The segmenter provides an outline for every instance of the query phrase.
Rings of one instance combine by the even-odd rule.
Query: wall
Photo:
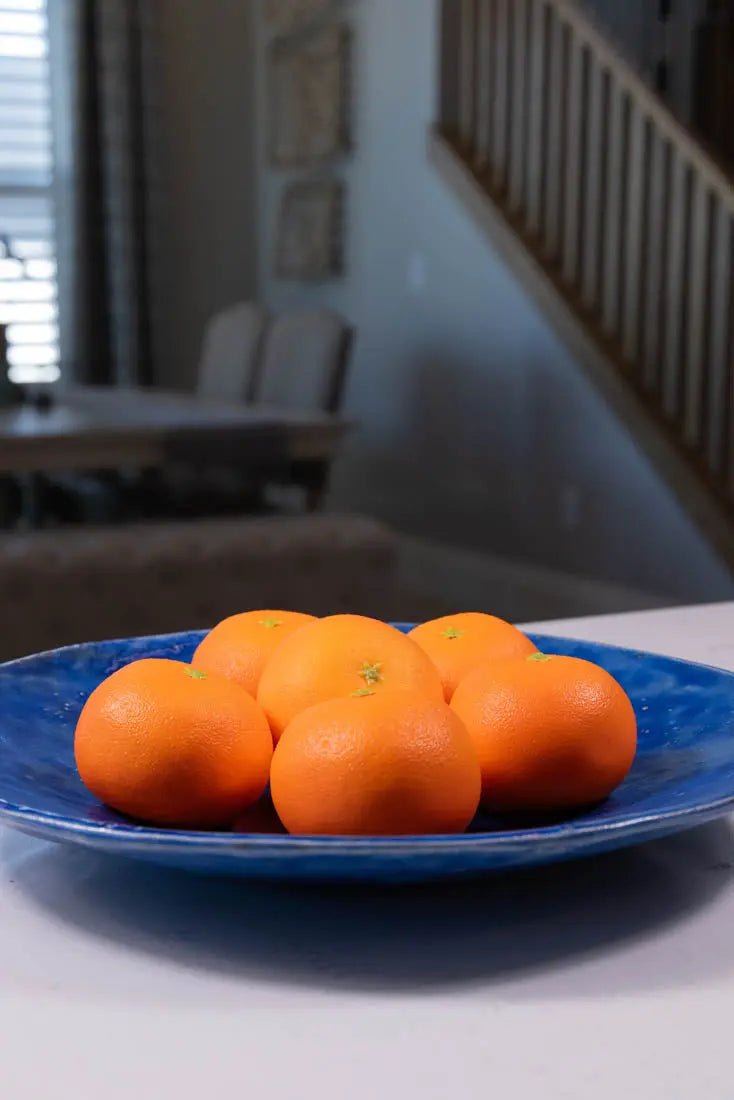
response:
[[[346,8],[356,31],[357,153],[342,169],[350,188],[347,277],[330,285],[302,288],[272,279],[273,236],[283,175],[268,170],[263,152],[265,30],[259,25],[260,209],[260,290],[272,308],[322,302],[342,311],[359,327],[346,408],[361,424],[347,457],[336,468],[331,497],[332,507],[372,512],[411,533],[688,599],[725,597],[734,593],[732,582],[544,322],[426,161],[425,144],[436,91],[437,14],[435,0],[357,0]]]
[[[154,310],[157,380],[160,385],[189,388],[194,384],[203,328],[214,312],[235,301],[254,297],[256,285],[255,137],[253,16],[255,0],[156,0],[158,81],[156,119],[158,152],[154,220],[156,232],[155,306]]]
[[[610,33],[629,59],[633,60],[649,77],[653,77],[662,37],[659,16],[659,4],[640,4],[638,0],[581,0],[581,6],[586,8],[600,25]]]
[[[637,0],[583,0],[583,4],[591,11],[602,26],[608,28],[627,57],[633,60],[650,82],[655,83],[657,64],[664,61],[667,66],[667,87],[665,98],[669,105],[683,121],[690,123],[693,117],[694,91],[693,83],[697,41],[696,35],[698,24],[705,17],[706,0],[676,0],[670,6],[670,10],[666,23],[660,19],[660,4],[642,3]]]

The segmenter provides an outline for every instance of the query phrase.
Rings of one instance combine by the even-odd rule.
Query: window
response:
[[[59,376],[58,293],[56,270],[52,186],[53,175],[48,32],[46,0],[0,0],[0,325],[7,326],[9,378],[19,384],[56,381]]]

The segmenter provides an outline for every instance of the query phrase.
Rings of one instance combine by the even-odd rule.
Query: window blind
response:
[[[0,324],[7,326],[9,376],[12,382],[26,384],[57,381],[59,374],[58,296],[52,191],[53,180],[48,23],[45,0],[0,0]]]

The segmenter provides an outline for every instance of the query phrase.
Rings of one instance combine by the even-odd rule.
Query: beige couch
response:
[[[351,611],[388,617],[394,606],[395,539],[383,525],[362,517],[308,516],[304,517],[221,520],[10,534],[0,538],[0,660],[75,642],[206,627],[237,611],[261,607],[290,608],[321,614]]]

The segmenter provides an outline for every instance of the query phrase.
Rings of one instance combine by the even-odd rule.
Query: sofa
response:
[[[6,534],[0,538],[0,661],[81,641],[209,627],[227,615],[254,608],[293,608],[319,615],[351,611],[383,617],[390,616],[394,606],[396,539],[383,524],[361,516],[310,515],[293,517],[266,517],[141,524]]]

